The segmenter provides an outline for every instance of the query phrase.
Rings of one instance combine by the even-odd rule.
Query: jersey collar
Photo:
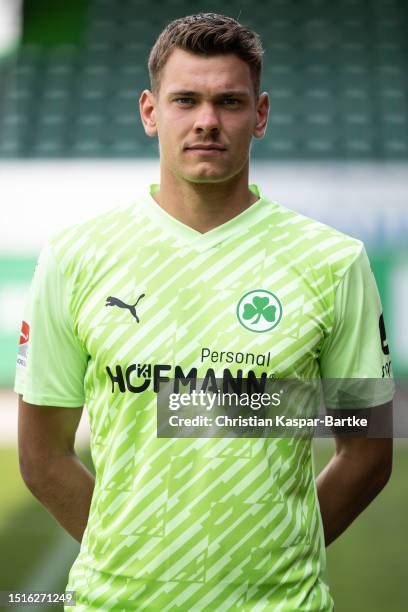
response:
[[[264,217],[270,212],[271,202],[263,197],[259,188],[256,184],[249,185],[249,189],[259,198],[252,205],[234,217],[222,224],[204,233],[202,233],[183,223],[163,209],[152,196],[160,189],[160,184],[151,184],[148,197],[142,200],[144,211],[148,218],[158,223],[161,229],[178,238],[181,243],[188,244],[193,248],[204,250],[215,246],[228,237],[242,232],[246,232],[251,225]]]

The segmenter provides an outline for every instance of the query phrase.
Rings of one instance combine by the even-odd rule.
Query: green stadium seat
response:
[[[408,4],[402,0],[377,0],[373,4],[350,0],[334,3],[327,0],[276,0],[255,6],[251,0],[229,1],[223,4],[223,12],[238,17],[260,33],[265,49],[265,59],[261,87],[270,93],[271,107],[268,138],[254,143],[252,153],[255,157],[324,159],[331,158],[407,158],[408,87],[405,32],[404,28],[408,18]],[[138,100],[141,90],[150,86],[146,63],[151,46],[164,25],[171,19],[197,11],[187,0],[164,0],[158,8],[146,0],[91,0],[80,45],[45,46],[25,44],[20,51],[15,73],[15,86],[9,81],[0,103],[0,154],[40,157],[130,157],[157,156],[157,142],[146,137],[139,119]],[[20,120],[17,150],[11,139],[16,117]],[[209,0],[201,10],[220,11],[218,0]]]

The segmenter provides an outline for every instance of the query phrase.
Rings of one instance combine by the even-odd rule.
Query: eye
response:
[[[190,104],[194,102],[193,98],[187,97],[181,97],[174,100],[177,102],[178,102],[183,105]]]
[[[240,102],[240,100],[233,98],[225,98],[223,101],[223,103],[226,103],[226,105],[233,106],[235,106],[239,104]]]

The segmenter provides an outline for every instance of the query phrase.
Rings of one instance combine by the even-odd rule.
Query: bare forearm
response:
[[[369,504],[378,494],[385,485],[389,477],[386,471],[374,466],[369,468],[360,464],[346,455],[339,454],[334,456],[318,476],[316,482],[325,537],[326,546],[336,539]]]
[[[95,483],[94,477],[81,462],[75,454],[54,457],[48,461],[41,477],[37,474],[24,480],[33,494],[55,518],[77,541],[81,542],[84,531],[88,521],[90,506]]]

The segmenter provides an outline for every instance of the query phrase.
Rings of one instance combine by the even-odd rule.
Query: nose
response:
[[[202,103],[197,111],[197,115],[195,119],[195,124],[194,128],[197,133],[211,133],[218,132],[220,127],[219,123],[219,119],[214,107],[212,104],[208,104]]]

